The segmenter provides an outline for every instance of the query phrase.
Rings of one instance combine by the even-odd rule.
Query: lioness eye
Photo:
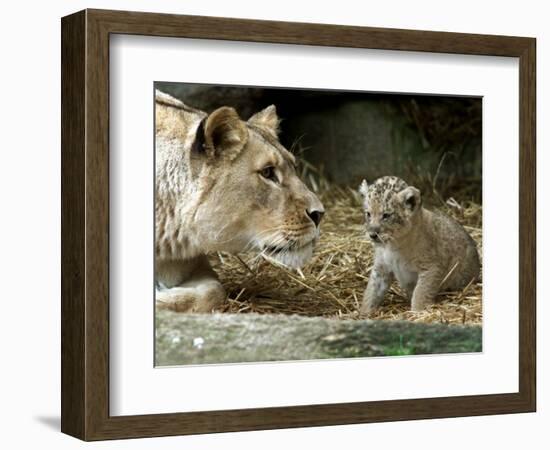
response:
[[[278,182],[278,180],[275,173],[275,168],[272,166],[267,166],[260,171],[261,176],[269,180],[276,182]]]

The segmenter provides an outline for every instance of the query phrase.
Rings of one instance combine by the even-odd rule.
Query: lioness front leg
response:
[[[175,287],[157,290],[156,293],[156,304],[159,309],[169,309],[178,312],[186,312],[207,313],[211,312],[223,304],[225,297],[225,292],[219,281],[211,279],[194,279]]]
[[[414,289],[411,301],[411,310],[417,312],[424,310],[428,306],[434,303],[435,298],[440,288],[441,283],[444,277],[438,270],[428,270],[419,274],[417,283]]]
[[[367,287],[364,293],[363,301],[360,312],[363,314],[367,314],[373,311],[381,304],[392,281],[393,277],[391,270],[383,265],[375,265],[371,271],[371,272]]]
[[[220,307],[225,300],[226,296],[224,289],[205,257],[202,257],[197,260],[193,261],[193,268],[186,267],[190,262],[184,263],[182,261],[180,272],[183,277],[176,285],[167,284],[169,285],[159,284],[156,290],[156,304],[158,308],[172,310],[178,312],[185,312],[208,313]],[[175,266],[172,264],[167,274],[169,278],[174,278],[178,273],[174,274]]]

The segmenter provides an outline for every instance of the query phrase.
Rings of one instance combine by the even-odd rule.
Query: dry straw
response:
[[[220,254],[210,256],[212,262],[229,294],[224,311],[234,313],[249,313],[294,314],[352,319],[359,318],[358,309],[372,268],[373,249],[364,231],[362,210],[358,193],[351,188],[331,185],[322,177],[312,177],[313,168],[305,166],[303,175],[325,204],[326,214],[321,227],[321,237],[312,259],[300,270],[291,269],[251,253],[238,255]],[[410,311],[410,304],[396,282],[393,284],[381,308],[368,317],[372,319],[401,320],[430,323],[480,324],[482,320],[482,284],[480,280],[457,292],[443,292],[438,296],[436,304],[422,312],[414,313]],[[481,226],[482,207],[473,203],[461,204],[450,198],[441,208],[462,223],[476,242],[481,256],[482,231]]]

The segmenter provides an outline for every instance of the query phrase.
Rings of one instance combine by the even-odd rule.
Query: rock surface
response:
[[[402,111],[404,98],[411,100],[417,97],[397,95],[392,96],[362,93],[328,91],[272,89],[257,87],[244,88],[239,87],[163,82],[157,82],[156,87],[180,99],[191,106],[210,112],[221,106],[233,106],[244,119],[271,104],[275,104],[282,120],[280,138],[282,143],[289,148],[298,143],[296,150],[304,159],[318,168],[323,168],[324,175],[330,180],[339,184],[350,184],[355,187],[364,178],[371,180],[390,173],[407,179],[414,174],[439,174],[440,179],[452,176],[465,182],[481,179],[481,119],[476,126],[467,127],[457,115],[457,111],[462,113],[472,107],[465,99],[455,98],[433,103],[423,104],[419,110],[431,126],[434,116],[443,123],[458,121],[451,129],[456,136],[444,146],[437,139],[430,144],[426,138]],[[449,155],[440,166],[443,146]],[[439,135],[447,136],[451,133],[436,127]]]
[[[411,322],[369,321],[365,320],[355,321],[280,315],[234,314],[194,315],[179,314],[167,311],[156,311],[156,366],[177,365],[296,360],[443,353],[481,352],[481,328],[476,326],[463,326],[439,324],[416,324]]]

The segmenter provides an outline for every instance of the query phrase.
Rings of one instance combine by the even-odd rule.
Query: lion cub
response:
[[[448,289],[454,290],[463,288],[479,275],[480,264],[475,242],[460,224],[442,213],[429,211],[422,206],[421,192],[416,188],[408,185],[401,179],[394,176],[385,176],[368,185],[364,179],[359,190],[363,197],[367,232],[374,245],[375,251],[374,264],[364,296],[361,313],[369,313],[380,305],[394,277],[410,297],[413,311],[420,311],[433,302],[438,291]]]

